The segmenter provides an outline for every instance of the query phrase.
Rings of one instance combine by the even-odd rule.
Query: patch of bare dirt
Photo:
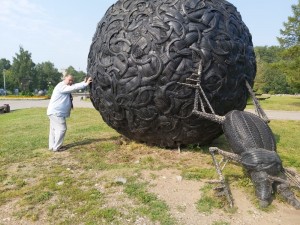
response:
[[[286,204],[280,203],[276,200],[271,203],[275,205],[275,209],[270,212],[265,212],[255,207],[245,193],[238,189],[231,187],[235,203],[238,209],[235,213],[231,214],[218,209],[215,209],[212,214],[206,214],[199,212],[196,208],[196,203],[201,197],[201,193],[200,189],[206,183],[199,181],[185,180],[181,178],[180,171],[171,169],[165,169],[160,171],[144,171],[143,174],[144,179],[150,182],[149,191],[156,194],[158,197],[166,202],[170,208],[172,216],[176,218],[180,225],[186,225],[212,224],[215,222],[226,222],[233,225],[251,225],[255,224],[274,225],[279,225],[283,224],[288,225],[293,225],[300,224],[300,210],[297,210]]]

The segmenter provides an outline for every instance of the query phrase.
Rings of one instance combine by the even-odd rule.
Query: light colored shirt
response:
[[[83,89],[88,85],[84,82],[78,83],[71,85],[66,85],[64,81],[63,81],[59,83],[58,83],[54,89],[47,109],[47,115],[54,115],[60,117],[68,117],[70,116],[71,106],[71,101],[70,94],[75,91]]]

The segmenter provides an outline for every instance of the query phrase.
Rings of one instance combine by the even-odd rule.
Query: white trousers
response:
[[[62,117],[58,117],[54,115],[50,115],[49,117],[50,121],[49,144],[49,150],[57,151],[62,145],[63,143],[66,131],[67,131],[66,118]]]

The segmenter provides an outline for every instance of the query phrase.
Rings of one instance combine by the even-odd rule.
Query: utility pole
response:
[[[6,71],[7,70],[3,69],[3,75],[4,89],[4,94],[6,97],[6,86],[5,73]]]

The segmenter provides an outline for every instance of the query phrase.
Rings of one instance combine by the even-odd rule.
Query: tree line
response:
[[[4,58],[0,59],[0,87],[4,87],[4,78],[5,80],[5,88],[9,94],[14,93],[17,88],[21,94],[26,95],[31,95],[37,90],[52,90],[55,85],[60,82],[64,72],[71,73],[74,77],[75,82],[82,81],[86,74],[85,72],[81,71],[77,71],[73,66],[69,66],[65,71],[60,71],[55,67],[53,63],[49,61],[36,64],[33,61],[31,57],[31,53],[20,46],[19,48],[19,52],[14,55],[12,63],[7,59]]]
[[[277,37],[280,46],[270,46],[256,47],[254,48],[256,56],[257,66],[257,71],[254,88],[256,92],[262,93],[279,94],[293,94],[300,93],[300,0],[298,0],[297,4],[292,6],[292,16],[289,16],[287,22],[283,22],[283,29],[280,30],[281,37]]]
[[[254,90],[258,93],[283,94],[293,94],[300,93],[300,0],[298,0],[298,4],[292,6],[292,16],[288,17],[288,21],[283,23],[284,28],[280,30],[281,37],[277,37],[279,44],[278,46],[258,46],[254,48],[257,64],[257,72],[255,80]],[[24,94],[32,94],[36,90],[48,90],[52,88],[61,80],[62,74],[50,61],[35,64],[31,58],[31,53],[24,49],[21,45],[19,51],[13,58],[12,64],[9,60],[4,58],[0,59],[0,88],[3,85],[5,76],[6,89],[12,92],[17,88]],[[69,66],[66,71],[74,76],[76,82],[81,81],[86,74],[82,71],[76,71],[73,66]]]

